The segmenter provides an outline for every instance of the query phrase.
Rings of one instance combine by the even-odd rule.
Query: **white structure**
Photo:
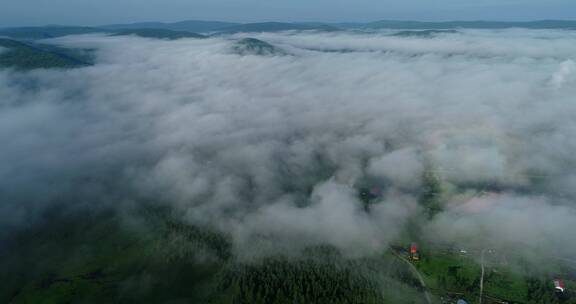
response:
[[[562,280],[558,279],[555,279],[554,282],[555,290],[563,293],[565,290],[565,286]]]

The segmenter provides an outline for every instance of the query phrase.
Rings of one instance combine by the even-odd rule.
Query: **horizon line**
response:
[[[159,21],[155,20],[141,21],[132,21],[108,23],[95,25],[67,24],[54,24],[56,23],[39,25],[14,25],[0,26],[0,28],[38,27],[96,27],[100,27],[114,25],[127,25],[143,23],[152,23],[171,24],[183,22],[216,22],[242,24],[276,23],[314,23],[331,25],[329,24],[367,24],[386,21],[393,22],[405,22],[428,23],[474,22],[497,23],[525,23],[548,22],[576,22],[576,19],[548,19],[513,20],[515,21],[476,19],[457,19],[435,20],[436,21],[417,19],[379,19],[371,21],[299,21],[268,20],[247,22],[235,21],[229,21],[205,19],[186,19],[175,21]]]

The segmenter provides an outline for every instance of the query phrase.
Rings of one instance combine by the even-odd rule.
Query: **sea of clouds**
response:
[[[576,234],[570,233],[576,222],[576,32],[535,30],[469,30],[426,37],[399,37],[384,33],[269,33],[171,41],[98,35],[72,36],[46,41],[64,46],[95,50],[96,65],[72,70],[0,71],[0,226],[7,230],[33,222],[45,209],[63,202],[79,208],[135,206],[141,201],[164,203],[192,224],[209,226],[231,235],[239,253],[248,248],[285,251],[315,244],[331,244],[354,256],[376,252],[397,239],[411,219],[425,212],[418,202],[425,173],[429,170],[442,181],[444,211],[432,219],[418,221],[429,240],[497,247],[511,244],[562,256],[576,255]],[[291,54],[284,56],[241,56],[232,52],[235,40],[249,36],[264,40]],[[383,189],[382,201],[367,212],[358,197],[359,186],[377,186]]]

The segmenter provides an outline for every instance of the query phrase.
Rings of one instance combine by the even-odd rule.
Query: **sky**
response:
[[[278,21],[311,21],[334,22],[371,21],[384,19],[415,20],[501,20],[506,21],[548,19],[576,19],[576,2],[569,0],[485,0],[481,1],[461,0],[284,0],[3,0],[0,12],[0,26],[44,25],[49,24],[84,25],[93,25],[147,21],[213,20],[241,22]]]

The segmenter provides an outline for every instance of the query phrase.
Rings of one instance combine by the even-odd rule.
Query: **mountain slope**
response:
[[[265,22],[263,23],[253,23],[245,24],[224,28],[219,30],[220,33],[229,33],[252,32],[274,32],[294,30],[306,30],[329,31],[338,31],[339,29],[335,27],[327,25],[313,24],[282,23],[280,22]]]
[[[398,29],[454,29],[461,28],[484,29],[526,28],[537,29],[576,29],[576,21],[552,20],[546,20],[526,22],[509,22],[487,21],[458,21],[436,22],[403,21],[391,20],[383,20],[365,24],[362,28],[381,29],[379,28]]]
[[[52,38],[64,36],[69,35],[84,34],[102,32],[104,30],[95,28],[87,27],[59,26],[45,26],[43,27],[20,27],[0,29],[0,37],[7,37],[17,39],[37,39]]]
[[[71,56],[70,53],[65,51],[59,52],[57,47],[31,44],[9,39],[4,39],[0,38],[0,47],[5,48],[0,54],[0,68],[13,68],[21,70],[26,70],[44,68],[68,68],[79,67],[89,65],[89,63],[80,58]]]
[[[155,22],[146,22],[127,24],[121,24],[105,25],[100,27],[101,29],[112,30],[137,29],[152,29],[162,29],[179,31],[200,32],[208,32],[213,31],[224,28],[239,25],[238,23],[225,22],[213,21],[206,21],[186,20],[188,21],[183,21],[171,23]]]
[[[299,258],[272,257],[256,263],[246,263],[236,260],[232,252],[232,242],[226,235],[204,228],[189,225],[177,219],[167,210],[149,208],[129,215],[108,211],[74,212],[64,215],[57,211],[48,213],[46,221],[13,234],[0,248],[0,279],[5,283],[0,286],[0,303],[206,303],[215,304],[238,303],[246,304],[257,303],[398,303],[393,291],[403,290],[403,299],[418,300],[418,290],[409,285],[394,281],[395,272],[387,272],[392,256],[363,259],[350,259],[343,256],[334,248],[327,246],[310,248]]]
[[[198,39],[207,38],[206,36],[190,32],[182,31],[177,31],[162,29],[137,29],[121,30],[113,34],[113,36],[120,36],[133,35],[146,38],[152,38],[173,40],[185,38],[196,38]]]
[[[400,31],[393,34],[392,36],[401,37],[410,37],[429,38],[434,37],[434,36],[442,34],[455,34],[459,32],[455,30],[406,30],[404,31]]]
[[[261,40],[252,38],[246,38],[241,40],[240,40],[234,44],[233,49],[235,53],[243,56],[247,55],[264,56],[279,56],[288,54],[283,50],[278,48],[273,45]]]

